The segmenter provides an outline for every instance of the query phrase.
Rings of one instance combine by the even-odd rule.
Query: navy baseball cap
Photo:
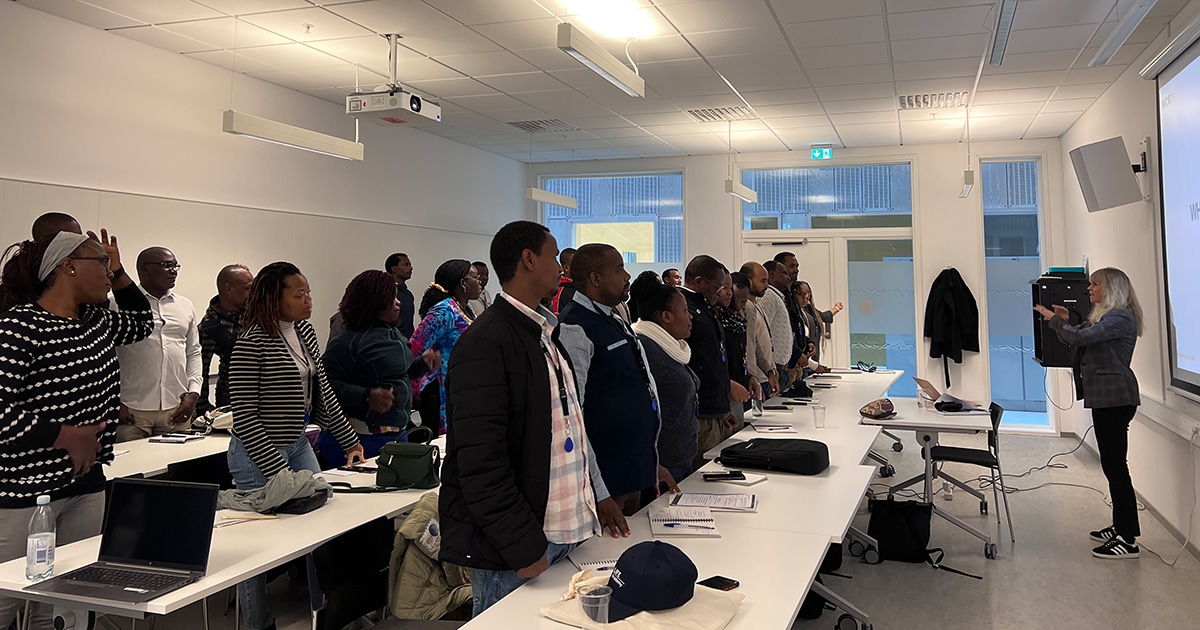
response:
[[[624,551],[616,563],[608,583],[612,590],[609,611],[609,622],[616,622],[642,611],[656,611],[673,609],[686,604],[693,596],[698,573],[696,566],[680,549],[670,544],[655,540],[638,543]]]

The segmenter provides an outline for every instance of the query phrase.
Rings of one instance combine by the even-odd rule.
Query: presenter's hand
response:
[[[356,444],[355,446],[345,452],[347,463],[347,465],[351,465],[365,463],[366,459],[364,456],[364,450],[361,444]]]
[[[1055,314],[1054,312],[1041,305],[1034,305],[1033,310],[1042,316],[1045,321],[1047,321],[1053,318]]]
[[[630,534],[630,530],[624,516],[614,500],[610,497],[597,503],[597,514],[599,518],[602,530],[608,529],[614,538],[621,537],[628,537]]]
[[[525,579],[530,579],[536,577],[548,569],[548,557],[544,554],[537,562],[527,567],[518,570],[517,573],[518,577]]]
[[[1069,320],[1070,314],[1069,310],[1065,306],[1059,305],[1053,305],[1053,314],[1065,320]]]
[[[657,474],[659,483],[655,485],[656,497],[661,495],[661,485],[665,483],[670,493],[679,493],[680,489],[668,469],[660,465]]]
[[[101,448],[100,436],[107,427],[107,423],[103,423],[79,426],[62,424],[57,438],[52,447],[66,450],[72,463],[73,471],[73,477],[77,477],[89,471],[95,463],[98,454]]]

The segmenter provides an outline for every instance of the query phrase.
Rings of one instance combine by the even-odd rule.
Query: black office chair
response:
[[[313,630],[338,630],[369,613],[386,609],[388,602],[388,574],[395,533],[393,521],[387,518],[379,518],[358,527],[320,546],[312,552],[309,579],[316,581],[312,621]]]
[[[936,445],[929,449],[929,456],[935,466],[935,478],[940,477],[979,499],[981,503],[980,508],[982,513],[987,514],[987,501],[983,493],[948,475],[942,473],[936,466],[948,462],[974,465],[988,468],[991,474],[993,497],[993,503],[997,501],[997,485],[1004,500],[1004,509],[1010,532],[1010,539],[1015,542],[1015,537],[1003,479],[1003,474],[999,457],[998,430],[1004,410],[1001,406],[993,402],[989,406],[992,428],[987,435],[988,449],[977,449]],[[996,523],[1000,523],[998,512]]]
[[[194,459],[168,464],[167,477],[170,481],[217,484],[222,490],[231,489],[235,487],[228,465],[226,453],[222,452]]]

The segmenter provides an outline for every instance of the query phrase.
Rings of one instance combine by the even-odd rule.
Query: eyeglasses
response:
[[[144,264],[149,265],[156,265],[161,267],[167,271],[176,271],[183,266],[177,262],[173,261],[162,261],[160,262],[149,262]]]
[[[79,256],[77,257],[71,257],[71,260],[93,260],[102,262],[103,266],[107,269],[110,264],[110,258],[107,256],[91,257]]]

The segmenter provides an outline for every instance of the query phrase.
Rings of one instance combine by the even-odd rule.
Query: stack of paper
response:
[[[728,494],[714,493],[681,493],[674,496],[670,502],[670,506],[687,507],[706,507],[713,511],[757,512],[757,500],[755,494],[733,493]]]
[[[648,512],[652,535],[656,537],[673,536],[711,537],[720,537],[710,510],[706,507],[651,507]]]

